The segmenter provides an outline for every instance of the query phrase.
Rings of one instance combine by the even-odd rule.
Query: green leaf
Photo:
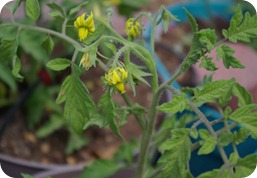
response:
[[[21,69],[21,63],[19,58],[17,56],[13,62],[13,67],[12,72],[13,76],[17,79],[16,80],[21,82],[22,80],[23,82],[24,77],[19,74],[19,73]]]
[[[52,115],[51,115],[48,121],[42,126],[37,130],[36,135],[36,136],[40,138],[44,138],[50,135],[64,126],[65,124],[63,117],[59,115],[55,114],[54,114]]]
[[[12,15],[14,15],[17,9],[20,5],[22,1],[23,0],[15,0],[15,2],[9,5],[5,5],[5,8],[9,9],[11,11]]]
[[[214,137],[210,136],[206,139],[205,139],[203,144],[200,149],[199,149],[197,154],[200,155],[205,155],[210,153],[215,149],[217,142]]]
[[[58,96],[56,100],[56,103],[59,104],[63,103],[66,99],[66,95],[69,90],[69,86],[71,81],[71,76],[68,76],[63,82],[61,86],[61,88],[59,92]]]
[[[54,47],[54,43],[51,37],[52,36],[48,36],[42,41],[41,45],[46,51],[49,55],[52,53]]]
[[[240,125],[246,129],[252,134],[255,136],[257,136],[257,111],[256,113],[257,105],[255,104],[251,104],[249,105],[244,106],[240,108],[239,108],[232,113],[229,118],[231,120],[238,123]]]
[[[215,62],[214,64],[211,57],[204,56],[201,60],[202,60],[201,64],[199,66],[204,68],[209,71],[214,71],[218,69],[216,66]]]
[[[111,97],[110,91],[109,91],[102,95],[102,96],[98,104],[98,105],[100,109],[101,114],[105,116],[107,120],[110,127],[114,133],[118,136],[125,142],[125,141],[121,134],[120,134],[118,126],[116,121],[114,112],[115,110],[115,105]]]
[[[257,162],[257,156],[256,154],[253,154],[249,155],[243,158],[239,158],[235,167],[235,172],[236,178],[249,177],[247,176],[251,175],[256,168]]]
[[[188,18],[191,25],[192,29],[194,33],[198,31],[198,25],[195,19],[190,13],[189,11],[184,8],[185,12],[186,12],[187,18]]]
[[[88,4],[88,1],[86,1],[73,8],[69,11],[69,17],[74,17],[72,16],[76,15],[77,12],[84,6]]]
[[[0,79],[10,87],[12,91],[15,91],[16,89],[16,83],[14,78],[11,72],[6,65],[5,65],[1,63],[0,64]]]
[[[68,123],[71,127],[75,131],[79,133],[82,132],[84,126],[89,119],[91,108],[95,107],[93,102],[89,96],[89,95],[85,86],[81,81],[79,77],[73,73],[70,77],[71,78],[66,80],[65,95],[65,99],[64,116]]]
[[[184,93],[181,94],[183,95],[174,95],[172,101],[171,101],[167,103],[162,104],[162,105],[157,107],[157,109],[166,113],[173,114],[178,113],[176,112],[181,112],[185,110],[188,104],[188,99],[187,101],[186,94]]]
[[[224,147],[228,145],[232,142],[234,141],[234,135],[231,133],[224,133],[220,135],[218,141],[220,145]]]
[[[59,5],[58,4],[53,2],[54,3],[51,3],[47,4],[50,9],[51,7],[52,12],[50,12],[56,14],[54,15],[55,17],[58,16],[62,18],[65,18],[66,17],[66,13],[64,9]]]
[[[250,12],[246,12],[243,18],[242,10],[240,6],[238,5],[236,12],[232,18],[230,22],[230,28],[229,26],[228,30],[223,30],[222,32],[225,38],[234,43],[239,42],[237,41],[246,42],[250,42],[251,38],[256,38],[257,36],[257,17],[256,13],[255,15],[251,17],[249,13]]]
[[[229,174],[229,170],[225,169],[214,169],[214,170],[202,173],[201,175],[196,178],[227,178],[231,177],[230,172]]]
[[[85,167],[85,168],[82,174],[79,178],[87,178],[85,177],[92,178],[108,178],[113,175],[120,169],[123,167],[119,164],[118,164],[113,160],[102,160],[100,159],[95,161],[90,165]]]
[[[161,176],[162,178],[179,177],[184,177],[181,175],[185,175],[186,170],[185,170],[187,162],[190,158],[191,154],[190,146],[191,142],[189,136],[189,129],[175,129],[171,131],[172,138],[166,141],[161,145],[160,149],[164,152],[158,162],[163,168],[162,167]]]
[[[201,44],[202,43],[204,45],[208,52],[209,50],[209,52],[213,49],[216,42],[217,37],[215,33],[215,30],[211,29],[203,29],[201,30],[195,33],[197,34],[194,34],[200,37],[198,38]]]
[[[16,53],[17,49],[17,44],[15,39],[3,39],[1,40],[0,51],[0,61],[7,63],[11,62],[13,58]]]
[[[63,58],[58,58],[53,60],[52,60],[47,63],[46,66],[50,69],[54,70],[55,71],[60,71],[66,69],[68,67],[70,67],[71,63],[71,61],[67,59]]]
[[[204,140],[208,138],[210,135],[210,133],[205,129],[200,129],[199,132],[200,138],[204,139]]]
[[[36,22],[38,19],[40,15],[40,5],[38,1],[39,0],[26,0],[26,14],[32,21]]]
[[[78,134],[74,132],[71,130],[70,129],[69,136],[69,137],[65,151],[66,154],[71,154],[78,150],[79,150],[83,147],[87,145],[88,141],[88,137],[87,139],[83,134]]]
[[[229,69],[230,65],[233,68],[238,68],[242,69],[245,68],[240,62],[238,59],[233,56],[233,55],[235,52],[230,46],[226,45],[220,45],[222,46],[218,46],[216,50],[217,54],[217,59],[218,61],[221,57],[223,59],[223,63],[226,68]]]
[[[195,139],[197,139],[199,135],[197,128],[194,128],[190,130],[190,136]]]
[[[132,76],[132,78],[140,81],[144,83],[149,86],[150,86],[148,82],[143,78],[145,77],[153,75],[149,73],[148,73],[142,70],[145,68],[141,66],[138,66],[130,62],[126,64],[126,68],[129,74],[130,73]]]
[[[244,128],[240,128],[238,131],[234,131],[233,135],[234,133],[234,142],[237,144],[243,143],[248,137],[249,136],[249,132],[248,130]]]
[[[246,90],[243,86],[238,83],[235,83],[234,87],[233,85],[233,90],[232,90],[234,97],[235,95],[238,99],[238,106],[241,107],[248,105],[253,103],[253,98],[250,92]]]
[[[214,102],[215,100],[220,98],[225,94],[232,88],[234,84],[234,80],[233,79],[231,80],[219,80],[207,83],[202,89],[196,88],[194,92],[195,97],[194,95],[195,100],[194,101],[197,105],[201,105],[204,103],[210,102]]]

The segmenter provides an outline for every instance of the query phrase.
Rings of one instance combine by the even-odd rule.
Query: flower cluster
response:
[[[139,22],[133,20],[136,20],[133,18],[131,18],[127,20],[126,24],[126,28],[125,33],[126,31],[127,35],[133,37],[133,38],[140,35],[141,33],[141,27]]]
[[[95,30],[95,26],[92,12],[85,20],[85,13],[83,14],[77,18],[75,22],[74,23],[75,28],[79,29],[78,30],[78,35],[80,40],[83,41],[88,35],[93,33]]]
[[[116,68],[111,68],[105,77],[106,80],[110,86],[115,85],[118,90],[122,93],[126,93],[124,85],[125,81],[126,80],[128,76],[128,72],[122,67],[114,67]]]

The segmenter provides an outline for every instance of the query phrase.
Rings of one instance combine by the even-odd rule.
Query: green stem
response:
[[[16,26],[21,28],[24,29],[32,30],[37,31],[48,34],[50,34],[66,41],[78,48],[82,47],[82,45],[76,41],[69,37],[65,35],[64,35],[61,33],[48,29],[42,27],[34,26],[25,25],[17,23],[12,23],[14,24],[6,24],[0,25],[0,27],[11,26]]]
[[[68,20],[69,19],[65,19],[63,22],[62,27],[62,34],[65,35],[66,35],[66,27]]]

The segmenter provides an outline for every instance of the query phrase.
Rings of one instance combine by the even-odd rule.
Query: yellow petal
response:
[[[81,41],[82,40],[83,40],[87,37],[88,33],[88,29],[81,27],[83,28],[79,28],[78,34]]]
[[[113,74],[112,78],[113,76],[112,80],[113,84],[117,84],[117,83],[121,82],[121,77],[118,75],[117,70],[115,70],[114,69]]]
[[[84,26],[89,27],[93,26],[94,24],[93,16],[92,11],[90,15],[91,16],[88,16],[84,23]]]
[[[126,92],[125,89],[124,85],[121,81],[120,83],[118,83],[117,82],[116,87],[122,94]]]

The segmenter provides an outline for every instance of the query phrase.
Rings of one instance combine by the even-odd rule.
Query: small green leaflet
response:
[[[205,155],[210,153],[215,149],[217,142],[213,136],[209,136],[209,137],[205,139],[203,144],[199,150],[198,150],[197,154],[200,155]]]
[[[199,106],[203,104],[203,103],[212,102],[216,99],[220,98],[225,94],[232,88],[234,84],[234,80],[233,79],[231,80],[219,80],[207,83],[203,88],[196,88],[194,91],[194,100],[193,102],[195,103]]]
[[[255,15],[251,17],[249,13],[250,12],[246,12],[243,18],[242,10],[240,6],[238,5],[235,13],[230,22],[230,28],[229,26],[228,30],[223,30],[222,32],[224,37],[230,41],[234,43],[239,42],[237,41],[246,42],[250,42],[251,38],[256,38],[257,36],[257,17],[256,13]]]
[[[255,104],[251,104],[244,106],[240,108],[239,108],[230,115],[229,119],[235,122],[236,122],[246,129],[252,134],[255,136],[257,136],[257,111],[256,113],[257,105]]]
[[[15,2],[9,5],[5,5],[5,8],[9,9],[11,12],[13,16],[20,5],[22,1],[23,0],[15,0]]]
[[[59,104],[63,103],[66,99],[66,95],[69,90],[70,80],[71,80],[71,76],[68,76],[63,82],[61,86],[61,88],[59,92],[58,96],[56,100],[56,103]]]
[[[40,5],[38,1],[39,0],[26,0],[26,14],[32,21],[36,22],[38,19],[40,15]]]
[[[219,68],[217,68],[215,63],[213,63],[212,58],[207,56],[203,56],[201,59],[201,65],[200,63],[199,67],[202,67],[209,71],[214,71],[218,69]]]
[[[50,9],[51,7],[52,12],[49,13],[50,16],[58,17],[58,16],[62,18],[65,18],[66,17],[66,13],[64,9],[59,5],[58,4],[53,2],[54,3],[51,3],[47,4]]]
[[[223,59],[223,63],[226,68],[229,69],[229,67],[236,68],[238,68],[243,69],[244,67],[237,58],[236,59],[233,55],[235,52],[230,46],[226,45],[220,45],[222,46],[218,46],[216,50],[217,54],[217,60],[221,59],[221,58]]]
[[[187,18],[188,18],[194,33],[198,31],[198,25],[194,17],[190,14],[188,10],[184,8],[185,13],[186,11]]]
[[[49,55],[50,55],[53,50],[54,46],[54,43],[51,37],[52,36],[48,36],[42,41],[41,45],[46,51]]]
[[[132,76],[132,78],[134,78],[144,83],[149,86],[150,86],[148,82],[143,78],[145,77],[153,75],[149,73],[148,73],[142,70],[145,68],[141,66],[138,66],[130,62],[126,64],[126,67],[128,71]]]
[[[16,53],[17,48],[17,44],[15,39],[3,39],[1,40],[0,51],[0,61],[7,63],[11,62],[13,58]]]
[[[161,157],[158,162],[163,168],[161,172],[161,177],[163,178],[178,177],[184,177],[181,175],[184,175],[186,171],[186,164],[189,159],[190,159],[191,153],[190,146],[191,142],[189,136],[189,129],[175,129],[171,131],[172,138],[163,143],[160,148],[163,153],[164,151],[164,153]]]
[[[224,147],[228,145],[232,142],[234,141],[234,135],[231,133],[223,133],[223,134],[219,136],[219,144]]]
[[[54,70],[55,71],[60,71],[65,69],[71,65],[71,61],[67,59],[63,58],[58,58],[53,60],[52,60],[47,63],[46,66],[50,69]]]
[[[81,8],[87,4],[88,4],[88,1],[86,1],[73,8],[69,11],[69,17],[73,17],[75,14],[76,16],[76,14]]]
[[[210,133],[205,129],[200,129],[199,132],[200,138],[204,139],[204,140],[208,138],[210,135]]]
[[[216,39],[217,37],[215,33],[215,30],[211,29],[203,29],[195,33],[196,36],[198,36],[198,38],[201,43],[202,44],[203,44],[208,51],[209,52],[213,49],[216,42]]]
[[[240,128],[238,131],[234,131],[233,136],[234,134],[234,142],[237,144],[239,144],[243,142],[247,139],[249,135],[249,131],[248,130],[244,128]]]
[[[21,69],[21,63],[20,59],[16,56],[17,57],[13,60],[13,64],[12,73],[14,77],[15,77],[17,81],[22,82],[24,77],[19,74],[19,73]]]
[[[233,85],[233,90],[232,90],[234,97],[235,95],[238,99],[238,106],[241,107],[248,105],[253,103],[253,98],[250,92],[248,91],[242,86],[238,83],[235,83],[234,87]]]
[[[12,91],[15,91],[16,89],[16,83],[14,78],[12,74],[6,65],[5,65],[0,62],[0,79],[10,87]]]
[[[180,95],[174,95],[173,100],[167,103],[162,104],[162,105],[157,107],[157,109],[164,112],[164,113],[173,114],[178,113],[176,112],[181,112],[185,110],[188,104],[188,99],[187,101],[186,95],[187,94],[183,93]]]

